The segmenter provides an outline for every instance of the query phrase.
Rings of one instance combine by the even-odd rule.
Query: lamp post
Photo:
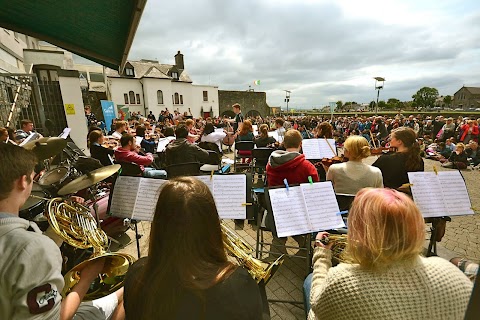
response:
[[[288,105],[290,99],[290,95],[291,91],[287,90],[283,90],[286,92],[286,97],[285,99],[287,111],[287,117],[289,112]]]
[[[383,89],[385,80],[383,77],[374,77],[375,81],[375,88],[377,91],[377,96],[375,109],[375,113],[376,115],[378,114],[378,110],[379,94],[380,90]]]

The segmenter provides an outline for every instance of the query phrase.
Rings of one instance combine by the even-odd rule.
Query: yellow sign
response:
[[[68,115],[75,115],[75,109],[74,104],[65,104],[65,108],[67,116]]]

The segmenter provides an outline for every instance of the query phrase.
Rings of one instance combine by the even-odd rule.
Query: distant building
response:
[[[465,110],[472,109],[480,108],[480,87],[466,87],[464,86],[458,90],[454,95],[453,100],[453,104],[454,108],[461,108]]]
[[[190,111],[194,117],[219,116],[219,107],[218,86],[194,85],[184,66],[184,57],[179,50],[175,57],[175,64],[161,64],[157,61],[153,60],[127,61],[123,73],[119,74],[116,70],[106,69],[106,81],[107,97],[117,105],[129,106],[129,111],[147,115],[151,110],[157,117],[161,110],[167,109],[171,112],[177,110],[182,113]]]
[[[238,103],[241,105],[242,114],[245,116],[258,116],[265,117],[270,115],[271,111],[266,101],[266,92],[244,91],[239,91],[219,90],[218,93],[220,109],[220,115],[223,116],[225,115],[233,118],[235,115],[231,107],[233,104]]]
[[[0,28],[0,73],[24,73],[29,71],[24,64],[24,60],[23,49],[38,49],[38,39],[5,29]]]

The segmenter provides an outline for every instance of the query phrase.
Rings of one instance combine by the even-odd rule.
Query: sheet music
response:
[[[141,143],[143,139],[143,137],[137,136],[135,136],[136,144],[136,145],[141,146]]]
[[[210,190],[213,196],[213,177],[215,177],[215,174],[212,178],[210,175],[201,175],[199,176],[193,176],[193,178],[195,178],[201,181],[207,185]]]
[[[277,131],[270,131],[269,133],[268,131],[268,136],[273,137],[274,137],[276,141],[280,143],[279,139],[280,141],[280,139]]]
[[[132,218],[133,213],[137,197],[138,189],[141,180],[137,177],[119,176],[116,181],[111,202],[110,210],[111,214],[117,217],[128,218]]]
[[[443,197],[443,191],[436,174],[433,172],[408,172],[409,181],[412,185],[411,188],[414,201],[422,214],[423,217],[439,217],[448,215]]]
[[[318,143],[318,139],[306,139],[302,141],[302,147],[303,155],[304,153],[306,159],[314,159],[319,160],[317,159],[322,159],[323,157],[320,152],[319,144]]]
[[[27,143],[31,141],[36,140],[38,136],[35,132],[31,131],[33,132],[30,132],[29,136],[22,141],[19,145],[19,146],[23,146],[22,147]]]
[[[253,133],[255,137],[259,134],[258,129],[258,125],[252,125]]]
[[[311,228],[311,232],[321,231],[345,227],[344,221],[339,213],[339,208],[332,184],[329,180],[328,182],[323,182],[310,184],[310,183],[301,184],[300,186],[302,190],[305,203]]]
[[[333,139],[318,139],[319,145],[320,154],[322,155],[322,159],[324,157],[330,158],[336,156],[337,156],[336,151],[336,147],[335,140]],[[306,139],[309,140],[311,139]]]
[[[337,152],[332,152],[332,148],[334,151],[336,150],[335,139],[304,139],[302,142],[302,149],[306,159],[314,159],[316,160],[324,158],[331,158],[335,156]]]
[[[65,139],[67,139],[71,131],[71,128],[67,128],[69,127],[65,128],[64,129],[62,133],[61,133],[59,137]]]
[[[467,215],[474,214],[474,211],[472,209],[471,203],[465,183],[465,182],[460,172],[455,170],[456,171],[444,171],[438,172],[438,179],[443,191],[442,194],[448,216],[457,215]]]
[[[247,192],[246,190],[247,186],[246,175],[242,174],[235,175],[213,175],[213,193],[219,216],[222,219],[246,219],[247,206],[243,204],[247,203]]]
[[[160,138],[158,142],[157,148],[157,152],[164,152],[166,148],[167,144],[176,139],[174,138],[176,137],[167,137],[165,138]]]
[[[161,188],[162,185],[168,181],[166,180],[157,179],[139,178],[141,179],[136,178],[140,181],[138,189],[137,197],[132,215],[132,218],[141,221],[153,221],[153,219]]]
[[[310,232],[310,228],[307,219],[307,210],[304,199],[302,189],[299,187],[291,187],[287,190],[286,188],[270,189],[268,190],[276,226],[278,236],[281,237],[305,234]]]

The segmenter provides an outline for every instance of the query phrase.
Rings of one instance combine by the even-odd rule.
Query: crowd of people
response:
[[[136,164],[145,178],[170,178],[160,190],[151,229],[148,256],[138,261],[129,269],[123,289],[87,304],[81,302],[101,266],[93,264],[81,273],[81,280],[65,298],[60,296],[64,282],[60,272],[62,263],[61,252],[54,242],[39,233],[34,223],[18,217],[19,209],[31,193],[36,162],[34,153],[14,145],[27,137],[6,128],[0,129],[0,155],[0,247],[5,257],[0,264],[0,318],[38,319],[51,317],[65,319],[75,318],[114,319],[134,318],[145,319],[262,319],[265,308],[261,290],[246,269],[231,263],[227,256],[216,205],[209,188],[199,180],[189,177],[168,177],[168,167],[184,163],[207,163],[211,151],[221,155],[231,139],[238,142],[251,141],[259,148],[270,147],[272,151],[265,169],[266,183],[269,187],[311,182],[330,180],[336,193],[355,195],[348,217],[348,236],[344,262],[332,268],[330,245],[321,241],[329,234],[319,231],[314,244],[313,271],[304,283],[307,319],[380,319],[401,318],[412,319],[463,318],[472,290],[472,282],[454,264],[437,257],[421,257],[425,236],[425,223],[420,211],[408,195],[400,191],[408,181],[408,172],[425,170],[422,155],[459,169],[462,161],[478,166],[478,121],[471,119],[433,119],[409,116],[383,117],[244,117],[239,104],[234,104],[235,117],[194,118],[189,112],[182,114],[165,110],[157,117],[150,112],[146,117],[133,113],[128,120],[114,119],[110,133],[101,127],[89,108],[84,111],[89,124],[88,143],[91,155],[106,167],[114,162]],[[302,151],[303,140],[313,138],[335,139],[348,161],[329,165],[317,165],[306,159]],[[371,166],[363,162],[376,148],[392,148],[396,151],[382,153]],[[268,214],[264,220],[278,244],[287,241],[277,237],[274,218]],[[24,120],[21,129],[28,136],[34,130],[32,121]],[[164,151],[157,154],[157,143],[168,140]],[[252,152],[246,149],[242,155],[247,163]]]

